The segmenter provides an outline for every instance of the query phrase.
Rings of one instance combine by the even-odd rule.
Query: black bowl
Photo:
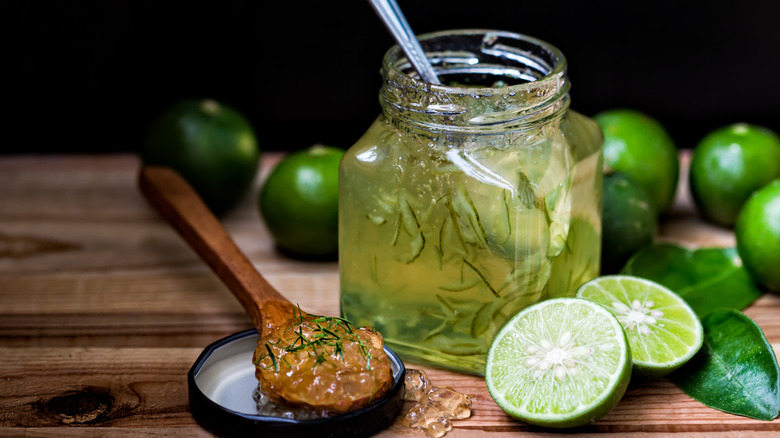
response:
[[[402,360],[385,345],[385,351],[392,364],[394,383],[388,394],[362,409],[333,417],[305,420],[296,420],[256,414],[256,405],[251,395],[257,385],[252,357],[259,337],[255,330],[247,330],[216,341],[203,351],[188,373],[189,402],[192,415],[201,426],[221,437],[261,437],[265,436],[304,437],[358,437],[372,435],[389,426],[395,419],[403,403],[403,393],[405,370]]]

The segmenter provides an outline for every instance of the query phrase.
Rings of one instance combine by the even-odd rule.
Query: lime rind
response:
[[[576,297],[589,299],[603,305],[613,312],[624,328],[632,351],[635,377],[647,379],[663,376],[680,367],[693,357],[699,350],[703,342],[703,328],[696,314],[684,300],[668,288],[649,280],[637,277],[624,275],[602,276],[585,284],[578,290]]]
[[[576,298],[558,298],[544,301],[525,309],[513,317],[496,336],[488,354],[486,369],[486,383],[491,396],[511,416],[532,424],[549,427],[574,427],[589,423],[605,415],[619,402],[627,387],[631,372],[631,360],[629,346],[622,327],[613,314],[599,304]]]

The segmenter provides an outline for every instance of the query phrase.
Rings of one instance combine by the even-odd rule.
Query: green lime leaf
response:
[[[731,309],[719,309],[705,316],[702,320],[704,331],[704,344],[699,353],[687,364],[671,375],[672,380],[687,394],[702,403],[715,409],[760,420],[770,421],[776,418],[780,409],[780,372],[775,354],[758,325],[748,317],[738,311]]]
[[[729,308],[741,310],[753,303],[762,293],[754,283],[744,268],[735,248],[704,248],[696,250],[690,250],[676,245],[659,243],[648,246],[633,255],[621,272],[626,275],[632,275],[648,279],[664,285],[682,297],[700,317],[705,315],[718,308]]]

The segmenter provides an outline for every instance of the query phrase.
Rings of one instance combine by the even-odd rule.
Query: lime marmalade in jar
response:
[[[482,375],[485,357],[495,333],[514,313],[543,299],[573,295],[579,285],[599,275],[602,175],[601,130],[593,120],[570,110],[565,58],[553,45],[522,35],[500,31],[461,30],[424,35],[419,38],[443,85],[422,83],[397,45],[384,57],[380,98],[383,112],[343,158],[339,177],[339,210],[341,310],[345,319],[379,329],[388,344],[406,359]]]

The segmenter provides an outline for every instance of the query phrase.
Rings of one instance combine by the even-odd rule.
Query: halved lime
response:
[[[581,426],[604,416],[620,401],[628,385],[631,373],[631,359],[629,346],[620,322],[604,307],[591,301],[575,298],[557,298],[547,300],[528,307],[513,317],[495,337],[487,356],[485,378],[488,390],[498,405],[511,416],[528,423],[548,427],[572,427]]]
[[[631,348],[635,377],[647,379],[663,376],[680,367],[693,357],[700,348],[703,341],[703,330],[699,318],[683,299],[667,288],[650,280],[626,275],[615,275],[596,278],[581,286],[575,296],[588,299],[608,307],[620,321],[625,331]]]

